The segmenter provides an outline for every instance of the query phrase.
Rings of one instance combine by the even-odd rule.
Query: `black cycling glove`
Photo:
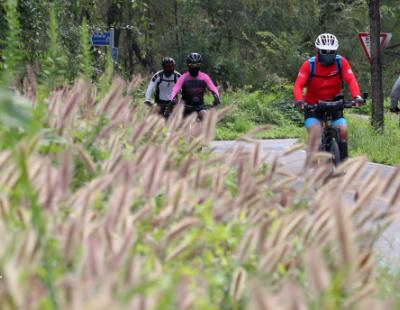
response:
[[[305,101],[303,100],[298,100],[294,102],[295,107],[299,110],[300,110],[304,109],[305,105]]]
[[[360,96],[355,96],[353,99],[354,102],[356,106],[359,106],[357,107],[362,106],[365,102],[365,100]]]

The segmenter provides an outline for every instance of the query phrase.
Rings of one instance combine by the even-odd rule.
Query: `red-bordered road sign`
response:
[[[370,34],[365,32],[363,33],[358,33],[358,37],[364,51],[367,57],[369,62],[371,63],[370,41]],[[385,47],[386,48],[390,41],[392,36],[392,33],[382,32],[380,34],[380,47],[382,51]]]

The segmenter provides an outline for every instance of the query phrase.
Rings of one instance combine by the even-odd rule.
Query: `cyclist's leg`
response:
[[[347,141],[348,137],[348,129],[346,120],[342,117],[335,119],[332,124],[334,127],[339,129],[339,141],[338,141],[341,159],[342,161],[348,158],[348,145]]]
[[[307,115],[304,122],[304,126],[306,127],[308,133],[307,150],[307,166],[308,164],[312,154],[318,151],[319,146],[320,144],[322,132],[322,126],[320,121],[315,117],[307,117]]]

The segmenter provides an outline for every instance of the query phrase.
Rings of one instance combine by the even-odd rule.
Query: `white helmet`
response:
[[[328,33],[323,33],[318,36],[315,42],[315,47],[321,50],[332,50],[336,51],[338,49],[339,45],[338,41],[335,35]]]

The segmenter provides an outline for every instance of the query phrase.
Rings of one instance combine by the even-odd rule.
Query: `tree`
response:
[[[378,131],[383,131],[384,125],[383,94],[382,79],[382,65],[380,43],[380,33],[381,29],[380,18],[380,0],[369,0],[368,4],[369,8],[370,26],[371,50],[371,76],[372,98],[372,126]]]

